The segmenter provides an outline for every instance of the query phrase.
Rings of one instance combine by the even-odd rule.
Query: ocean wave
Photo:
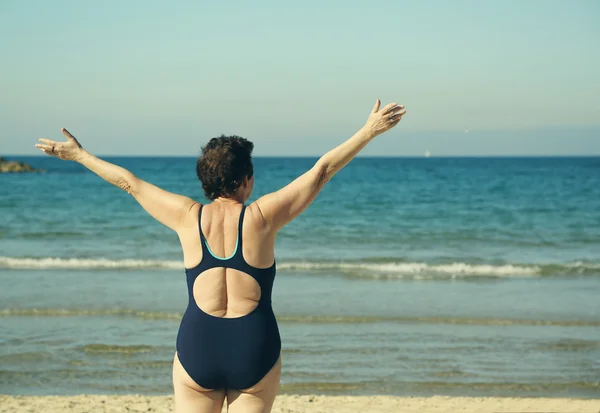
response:
[[[594,320],[548,320],[459,317],[425,316],[388,316],[322,315],[318,316],[304,315],[284,315],[277,315],[278,322],[285,324],[363,324],[386,323],[409,324],[444,324],[467,325],[504,326],[513,325],[583,327],[600,327],[600,321]],[[116,317],[130,317],[148,320],[167,320],[180,321],[184,313],[179,313],[144,311],[123,308],[91,309],[29,308],[6,308],[0,310],[0,317],[97,317],[101,316]]]
[[[144,353],[151,352],[154,348],[153,346],[145,345],[118,345],[110,344],[96,343],[94,344],[88,344],[80,347],[79,349],[84,352],[89,353]]]
[[[116,260],[100,258],[96,259],[72,258],[55,258],[51,257],[39,258],[21,258],[0,256],[0,268],[11,269],[129,269],[133,270],[140,269],[176,269],[183,270],[183,264],[181,261],[164,260],[146,260],[126,259]]]
[[[506,265],[477,265],[464,263],[436,264],[431,264],[416,262],[384,263],[341,262],[337,263],[294,262],[277,265],[279,269],[286,269],[314,271],[334,270],[349,273],[359,273],[372,278],[404,278],[408,276],[430,275],[467,276],[490,276],[494,277],[511,276],[523,276],[540,275],[540,266]]]
[[[278,263],[278,270],[291,270],[307,272],[328,272],[339,273],[358,278],[387,279],[431,279],[481,277],[502,278],[563,275],[600,275],[600,263],[582,261],[562,264],[478,264],[458,262],[439,264],[420,262],[380,262],[376,263],[360,261],[340,262],[318,262],[301,261]]]
[[[6,309],[0,309],[0,316],[38,317],[69,317],[104,316],[127,317],[132,317],[144,319],[161,320],[181,320],[183,313],[175,313],[152,311],[145,311],[122,308],[96,309],[71,309],[49,308],[31,308],[13,309],[10,308]]]
[[[291,261],[277,262],[278,270],[284,272],[297,271],[309,273],[328,273],[339,274],[352,277],[378,279],[426,279],[484,277],[500,278],[563,275],[581,275],[600,274],[600,263],[592,262],[575,262],[560,264],[476,264],[459,262],[439,264],[420,262],[372,262],[359,260],[342,262],[334,261]],[[0,269],[75,269],[88,270],[92,269],[123,270],[136,270],[143,269],[154,270],[167,269],[184,270],[183,262],[175,260],[108,259],[104,258],[93,259],[79,258],[56,258],[52,257],[36,258],[24,258],[0,256]]]

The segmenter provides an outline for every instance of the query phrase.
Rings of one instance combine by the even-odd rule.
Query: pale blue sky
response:
[[[600,1],[594,1],[334,1],[115,1],[1,0],[0,11],[0,154],[37,154],[33,145],[38,137],[60,138],[60,126],[68,127],[90,151],[99,154],[153,154],[196,155],[201,145],[214,135],[235,133],[255,141],[255,155],[318,155],[344,140],[363,124],[376,98],[407,104],[408,114],[398,128],[369,145],[364,154],[421,155],[427,148],[433,155],[558,154],[600,154]]]

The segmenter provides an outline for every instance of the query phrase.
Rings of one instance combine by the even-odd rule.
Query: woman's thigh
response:
[[[175,413],[220,413],[224,402],[225,394],[224,390],[212,390],[203,388],[193,381],[182,366],[176,352],[175,354],[173,368],[173,377],[175,408]]]
[[[279,390],[282,362],[280,358],[267,375],[251,388],[239,391],[237,390],[227,390],[228,413],[270,413],[274,400]]]

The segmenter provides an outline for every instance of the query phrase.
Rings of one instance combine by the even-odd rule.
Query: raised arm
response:
[[[142,180],[126,169],[103,160],[89,153],[83,149],[75,137],[63,128],[62,132],[67,137],[67,142],[58,142],[46,139],[39,139],[43,143],[34,145],[47,154],[65,160],[75,161],[81,164],[108,182],[124,190],[133,196],[148,213],[157,220],[177,232],[184,224],[184,220],[188,212],[196,202],[184,196],[171,193]]]
[[[397,125],[406,112],[403,105],[392,103],[380,109],[380,102],[378,99],[365,125],[349,139],[321,157],[311,169],[280,190],[266,195],[257,200],[256,204],[259,208],[268,227],[274,230],[278,230],[296,217],[308,207],[328,181],[354,158],[372,139]]]

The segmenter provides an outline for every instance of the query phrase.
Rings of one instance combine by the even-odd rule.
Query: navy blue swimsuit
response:
[[[233,255],[227,258],[220,258],[212,254],[201,228],[202,206],[199,212],[198,223],[202,249],[202,260],[196,267],[186,270],[189,299],[188,306],[184,314],[177,337],[177,353],[182,366],[197,384],[206,389],[227,389],[242,390],[257,384],[271,369],[276,363],[280,354],[281,344],[278,326],[271,305],[271,294],[276,271],[275,263],[269,268],[261,269],[250,266],[243,258],[242,249],[242,226],[246,206],[243,205],[239,219],[237,244]],[[196,303],[193,294],[193,285],[197,277],[206,270],[217,267],[235,269],[253,277],[260,286],[261,296],[257,307],[249,314],[236,318],[223,318],[210,315],[202,311]]]

